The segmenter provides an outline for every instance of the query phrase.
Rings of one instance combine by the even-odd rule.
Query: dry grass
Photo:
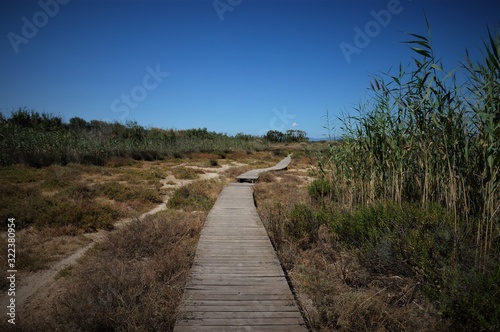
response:
[[[23,166],[13,166],[0,168],[0,185],[5,189],[0,192],[0,218],[14,217],[19,221],[18,226],[22,228],[31,225],[45,226],[52,225],[57,227],[72,225],[89,230],[94,230],[98,228],[108,228],[115,218],[134,216],[146,211],[156,204],[162,201],[160,193],[158,189],[164,173],[159,167],[147,169],[140,169],[135,161],[133,166],[113,167],[102,167],[71,164],[64,166],[53,165],[42,169],[36,169]],[[102,203],[107,199],[107,204]],[[127,204],[122,203],[127,200]]]
[[[225,185],[225,182],[217,179],[210,179],[212,180],[197,181],[177,189],[172,194],[167,204],[169,208],[180,209],[187,211],[209,211],[217,199],[218,195]]]
[[[239,151],[237,152],[232,152],[227,154],[226,159],[229,161],[234,161],[246,164],[252,167],[250,169],[260,168],[264,168],[272,166],[278,162],[287,155],[277,154],[271,151],[263,151],[249,152]]]
[[[268,183],[273,182],[276,180],[276,176],[277,172],[275,171],[268,171],[259,174],[259,182],[264,182]]]
[[[115,156],[110,158],[105,162],[105,166],[112,167],[116,167],[131,166],[135,164],[136,162],[135,160],[128,158]]]
[[[177,304],[180,300],[187,275],[194,256],[196,245],[205,215],[204,213],[192,213],[177,211],[166,211],[129,224],[125,227],[111,234],[107,241],[99,244],[75,267],[58,275],[58,282],[68,287],[58,298],[52,310],[47,310],[43,316],[31,316],[30,321],[21,321],[20,329],[28,331],[50,330],[55,331],[81,330],[86,331],[120,330],[125,331],[171,331],[175,322]]]
[[[200,176],[199,175],[205,173],[201,170],[188,167],[174,167],[176,168],[172,168],[172,172],[176,179],[183,180],[191,180],[196,179]]]
[[[227,159],[237,160],[241,160],[248,159],[251,153],[247,151],[239,150],[241,151],[235,151],[227,153],[226,156]]]
[[[209,159],[221,159],[223,155],[225,158],[225,154],[224,153],[219,154],[211,153],[203,153],[200,152],[196,153],[191,153],[189,156],[190,159],[211,160]],[[222,154],[222,156],[220,155]]]
[[[3,189],[0,193],[0,218],[16,217],[19,228],[27,228],[18,232],[18,239],[24,244],[18,249],[19,267],[22,272],[35,271],[46,268],[52,263],[87,241],[80,233],[94,231],[100,228],[109,229],[121,218],[136,217],[161,203],[165,195],[171,194],[165,189],[159,189],[163,186],[160,181],[173,172],[178,177],[184,179],[195,179],[204,171],[178,165],[187,161],[178,159],[148,162],[116,157],[109,160],[107,166],[69,164],[65,166],[55,165],[39,169],[22,165],[9,166],[0,168],[0,185]],[[209,191],[219,185],[196,184],[194,190],[207,197],[204,207],[194,208],[204,210],[215,200],[217,193]],[[6,240],[6,232],[1,232],[0,244]],[[0,267],[6,267],[5,257],[1,256]],[[188,165],[196,161],[188,160]],[[213,157],[207,154],[203,157]]]
[[[162,165],[150,163],[147,168],[142,166],[147,162],[137,162],[125,163],[120,160],[120,165],[104,166],[91,166],[72,164],[65,166],[54,165],[40,169],[19,165],[0,168],[0,185],[3,189],[0,193],[0,215],[2,219],[16,217],[18,247],[16,249],[17,267],[21,278],[35,272],[46,269],[56,262],[68,256],[91,241],[83,233],[101,229],[111,229],[120,218],[137,216],[155,206],[162,201],[158,181],[166,171]],[[6,248],[6,232],[4,223],[0,228],[0,247]],[[0,268],[6,272],[6,255],[0,255]],[[2,278],[0,288],[5,290],[6,280]]]
[[[243,166],[239,166],[230,168],[225,171],[224,172],[224,176],[230,179],[234,179],[235,178],[239,175],[252,169],[252,167],[251,167],[247,165]]]
[[[73,226],[65,226],[67,227],[49,228],[50,227],[36,228],[32,227],[18,234],[16,240],[21,244],[16,248],[17,260],[17,268],[20,270],[34,272],[48,267],[52,263],[60,260],[91,241],[89,238],[85,237],[82,230]]]

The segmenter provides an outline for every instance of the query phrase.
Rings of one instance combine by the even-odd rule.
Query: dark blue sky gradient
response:
[[[0,5],[0,111],[5,114],[22,107],[61,116],[67,121],[73,116],[111,121],[135,121],[144,126],[181,129],[204,127],[217,132],[262,134],[269,130],[302,129],[314,138],[326,135],[324,117],[327,109],[333,117],[352,111],[352,107],[368,95],[369,75],[387,71],[392,66],[410,63],[412,54],[403,42],[408,39],[406,31],[426,35],[424,12],[431,23],[435,51],[449,71],[463,59],[466,46],[474,57],[478,57],[489,25],[491,29],[500,29],[500,1],[479,0],[411,1],[347,1],[300,1],[216,0],[233,9],[223,13],[221,18],[214,7],[214,1],[101,1],[73,0],[59,6],[57,13],[43,22],[42,6],[36,1],[2,1]],[[370,12],[385,10],[392,3],[402,10],[391,16],[387,25],[372,33],[370,41],[347,59],[339,46],[342,42],[355,46],[355,26],[362,30],[375,19]],[[13,34],[23,37],[23,16],[32,23],[37,14],[40,25],[36,34],[17,46],[17,54],[11,41]],[[160,71],[156,79],[149,72]],[[53,3],[57,0],[40,0],[44,3]]]

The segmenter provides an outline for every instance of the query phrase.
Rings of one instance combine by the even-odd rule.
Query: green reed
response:
[[[422,208],[438,203],[452,213],[454,220],[456,247],[460,245],[459,240],[475,233],[476,259],[478,266],[484,267],[495,251],[495,244],[500,235],[500,192],[498,188],[500,163],[500,35],[489,32],[489,39],[484,44],[484,59],[474,64],[467,56],[462,64],[450,71],[446,71],[441,61],[435,57],[431,41],[431,32],[428,24],[428,37],[410,33],[412,40],[405,42],[415,51],[411,62],[408,66],[399,65],[396,71],[373,76],[370,83],[372,98],[356,107],[357,115],[342,118],[344,135],[341,143],[331,143],[328,150],[317,155],[320,176],[332,183],[329,199],[335,201],[340,207],[351,211],[357,207],[386,202],[419,202]],[[462,77],[464,73],[468,80],[459,83],[457,77]]]

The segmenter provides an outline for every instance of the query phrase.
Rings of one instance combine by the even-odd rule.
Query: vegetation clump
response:
[[[219,180],[207,180],[203,181],[197,181],[181,187],[174,191],[167,204],[169,208],[185,210],[186,211],[208,211],[214,204],[219,192],[223,189],[224,183]]]

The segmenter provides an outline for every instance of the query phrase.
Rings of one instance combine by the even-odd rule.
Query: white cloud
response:
[[[298,123],[294,122],[294,124],[293,122],[291,126],[293,127],[297,127],[298,125]]]

